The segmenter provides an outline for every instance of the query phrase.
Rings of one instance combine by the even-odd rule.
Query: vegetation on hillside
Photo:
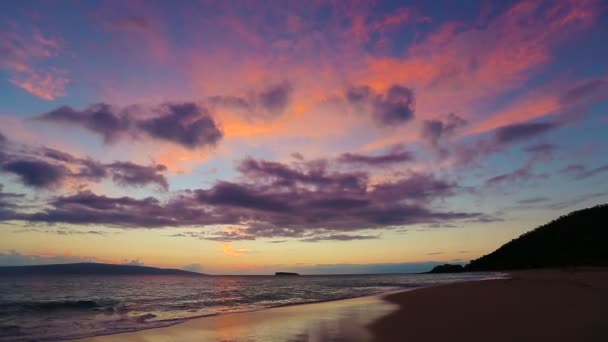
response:
[[[465,271],[486,271],[537,268],[583,266],[608,266],[608,204],[605,204],[573,212],[526,233],[502,246],[495,251],[472,261],[465,267]]]

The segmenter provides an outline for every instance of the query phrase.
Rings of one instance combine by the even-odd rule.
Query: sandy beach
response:
[[[540,270],[513,272],[511,279],[470,282],[427,288],[405,293],[389,295],[386,299],[401,306],[399,310],[375,322],[371,327],[376,341],[560,341],[608,341],[608,269],[568,270]]]
[[[255,312],[228,314],[196,319],[170,327],[84,339],[86,342],[201,341],[449,341],[608,341],[608,330],[605,325],[608,314],[608,269],[582,269],[578,270],[542,270],[513,272],[511,278],[450,284],[397,293],[382,297],[376,296],[330,302],[274,308]]]

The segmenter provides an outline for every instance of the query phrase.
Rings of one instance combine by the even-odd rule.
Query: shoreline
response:
[[[582,340],[591,342],[608,340],[608,330],[604,328],[604,317],[608,317],[608,302],[608,268],[587,268],[583,269],[547,269],[508,272],[510,278],[470,280],[402,290],[389,293],[315,303],[307,303],[262,309],[255,311],[222,314],[193,319],[171,326],[78,339],[85,342],[221,341],[321,341],[330,340],[383,342],[388,341],[480,341],[567,341]]]
[[[170,326],[80,339],[76,341],[88,342],[219,341],[319,341],[334,340],[367,342],[402,341],[498,341],[608,341],[608,330],[604,328],[604,317],[608,317],[608,268],[512,271],[509,278],[469,280],[447,284],[442,284],[362,297],[268,308],[255,311],[222,314],[193,319]]]
[[[322,306],[328,310],[339,308],[344,304],[347,306],[351,303],[356,306],[359,301],[364,301],[369,305],[376,305],[381,311],[380,307],[385,307],[385,304],[393,305],[384,299],[395,294],[412,292],[432,287],[451,285],[451,284],[484,281],[496,279],[503,279],[509,274],[504,272],[478,272],[488,274],[487,278],[470,279],[457,281],[447,284],[432,284],[424,286],[409,287],[405,287],[382,292],[350,297],[345,297],[307,302],[291,303],[232,312],[220,313],[215,313],[192,317],[174,319],[172,323],[162,326],[145,328],[84,337],[80,337],[66,340],[64,341],[73,341],[92,342],[121,340],[118,337],[130,334],[148,335],[145,340],[155,341],[154,334],[147,332],[157,331],[170,328],[178,328],[183,325],[199,321],[204,324],[204,320],[215,319],[222,320],[222,317],[234,315],[243,315],[254,316],[259,314],[263,314],[269,310],[272,314],[275,310],[298,311],[305,311],[312,307],[312,311],[316,310],[317,306]],[[371,324],[377,317],[373,319],[369,318],[361,327],[367,330],[367,325]]]
[[[215,314],[203,317],[190,319],[168,326],[147,329],[66,340],[64,341],[97,342],[118,342],[125,341],[129,342],[158,341],[241,341],[264,340],[271,341],[292,340],[295,332],[299,332],[298,336],[306,335],[314,340],[321,341],[340,336],[346,336],[348,341],[369,341],[372,335],[366,327],[378,318],[396,309],[397,306],[384,300],[384,296],[412,290],[402,290],[404,291],[362,296],[351,298],[264,308],[258,310],[220,314]],[[332,323],[339,322],[342,327],[348,326],[348,329],[336,329],[324,327],[325,323],[319,324],[319,318]]]

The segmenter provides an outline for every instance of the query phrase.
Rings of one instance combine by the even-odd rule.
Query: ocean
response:
[[[273,307],[351,298],[469,280],[486,279],[501,277],[499,273],[485,273],[471,274],[456,274],[345,275],[285,276],[207,276],[199,277],[177,276],[52,276],[30,277],[26,276],[0,277],[0,341],[53,341],[117,333],[173,325],[192,318],[229,313],[257,310]]]

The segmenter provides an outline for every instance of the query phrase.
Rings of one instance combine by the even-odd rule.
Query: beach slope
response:
[[[377,341],[494,341],[608,341],[607,319],[608,315],[608,268],[588,268],[573,270],[537,270],[513,272],[511,279],[492,280],[451,284],[389,295],[385,299],[400,306],[398,310],[374,322],[370,327]]]

